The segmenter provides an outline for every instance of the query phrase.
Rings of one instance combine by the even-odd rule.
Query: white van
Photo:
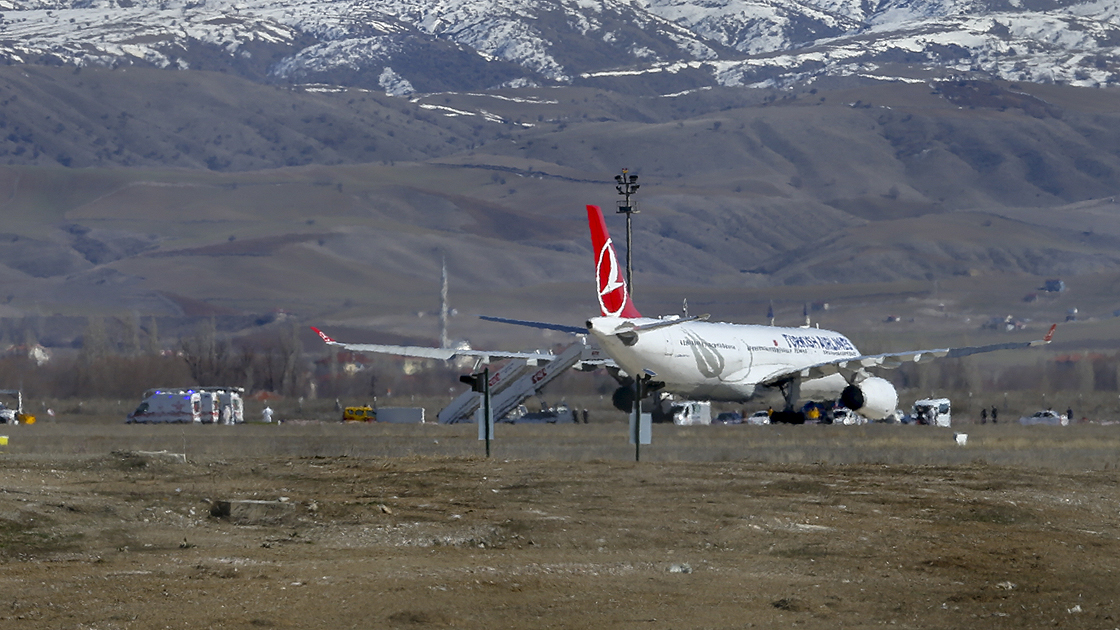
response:
[[[711,425],[711,403],[707,401],[677,401],[672,404],[673,424],[686,426],[699,425]]]
[[[916,401],[913,406],[912,415],[915,423],[943,427],[951,427],[951,404],[949,399],[943,398],[938,399],[925,399]]]
[[[244,390],[241,388],[229,388],[218,391],[220,409],[229,407],[229,415],[226,419],[220,417],[220,421],[229,424],[241,424],[245,422],[244,413],[244,407],[242,395]]]

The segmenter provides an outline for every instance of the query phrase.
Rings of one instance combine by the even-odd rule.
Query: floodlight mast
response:
[[[616,189],[620,195],[624,195],[624,201],[618,202],[617,213],[626,213],[626,246],[627,250],[626,277],[628,295],[633,296],[632,275],[632,238],[631,215],[638,212],[637,207],[631,203],[630,197],[641,187],[636,183],[639,176],[630,174],[627,168],[623,168],[621,174],[615,176]]]
[[[615,175],[616,189],[620,195],[624,195],[624,201],[618,202],[617,213],[626,213],[626,291],[632,300],[633,295],[632,274],[632,232],[631,215],[637,212],[636,206],[632,204],[631,197],[641,186],[636,183],[639,176],[630,174],[627,168],[623,168],[620,175]],[[642,382],[641,376],[637,376],[634,380],[635,396],[632,412],[633,437],[635,445],[635,461],[640,461],[640,441]]]

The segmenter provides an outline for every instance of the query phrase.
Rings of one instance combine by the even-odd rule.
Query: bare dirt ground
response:
[[[0,628],[651,628],[844,627],[957,628],[1120,628],[1120,520],[1119,427],[973,427],[968,446],[950,445],[953,433],[926,427],[655,427],[654,440],[636,464],[621,424],[596,427],[500,427],[493,458],[485,459],[471,427],[301,426],[267,427],[9,427],[10,444],[0,464]],[[171,455],[139,454],[150,447],[172,451]]]

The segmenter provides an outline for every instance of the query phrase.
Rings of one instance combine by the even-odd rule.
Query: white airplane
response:
[[[865,355],[842,333],[816,328],[793,328],[705,321],[709,316],[648,318],[641,315],[632,303],[602,212],[596,205],[586,206],[595,260],[600,315],[587,320],[584,328],[495,317],[482,317],[486,320],[591,335],[613,361],[612,369],[623,385],[615,395],[615,405],[626,410],[636,395],[631,385],[637,377],[644,393],[665,392],[696,400],[746,402],[769,391],[780,391],[786,401],[785,419],[797,421],[796,403],[803,397],[813,400],[834,400],[870,419],[884,419],[897,410],[898,392],[888,380],[870,374],[868,369],[897,367],[909,363],[1049,344],[1057,325],[1053,325],[1042,340]],[[353,350],[450,359],[454,350],[444,349],[338,343],[316,329],[326,342]],[[549,360],[544,354],[469,351],[469,355],[490,358],[516,357]]]
[[[834,400],[868,418],[883,419],[897,411],[898,393],[890,382],[867,371],[874,368],[896,368],[908,362],[923,362],[938,358],[952,358],[1000,350],[1030,347],[1049,343],[1057,325],[1052,326],[1043,340],[865,355],[842,333],[816,328],[788,328],[760,325],[747,325],[706,321],[709,316],[649,318],[642,317],[632,302],[600,208],[588,204],[587,209],[595,260],[600,315],[586,320],[586,330],[624,373],[641,378],[644,392],[666,391],[689,399],[734,402],[746,402],[769,391],[780,390],[786,402],[786,413],[793,413],[799,399]],[[582,333],[578,328],[484,316],[487,320]],[[633,389],[625,387],[616,393],[615,404],[623,409],[633,402]]]

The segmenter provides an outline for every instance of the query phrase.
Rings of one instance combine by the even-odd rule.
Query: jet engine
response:
[[[849,385],[843,390],[840,399],[842,405],[872,420],[882,420],[896,411],[898,402],[898,396],[895,387],[888,381],[879,377],[868,377],[857,384]]]

